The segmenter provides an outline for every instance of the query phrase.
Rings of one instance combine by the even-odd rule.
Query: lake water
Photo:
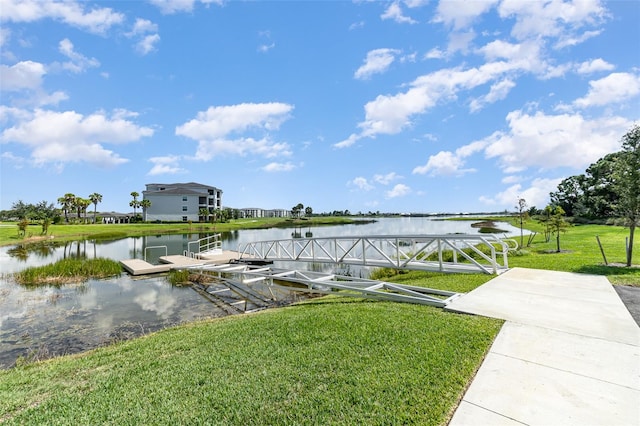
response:
[[[131,338],[170,326],[190,321],[227,315],[228,313],[206,299],[191,288],[171,286],[164,275],[137,278],[124,274],[120,277],[106,280],[90,280],[82,284],[59,286],[46,286],[30,289],[14,283],[8,275],[28,267],[49,264],[66,257],[105,257],[117,260],[146,257],[153,264],[165,251],[153,247],[167,246],[168,254],[180,254],[188,248],[188,243],[206,235],[195,234],[152,236],[120,239],[113,241],[84,241],[61,243],[49,242],[26,246],[0,247],[0,368],[10,368],[19,357],[43,358],[80,352],[119,340]],[[373,223],[305,228],[279,228],[235,231],[222,234],[223,250],[236,250],[243,244],[256,241],[291,238],[293,232],[315,237],[471,233],[478,233],[469,222],[434,220],[430,218],[402,217],[398,218],[382,218]],[[499,226],[509,236],[518,235],[519,229],[501,222]],[[304,269],[306,264],[296,264],[295,268]]]

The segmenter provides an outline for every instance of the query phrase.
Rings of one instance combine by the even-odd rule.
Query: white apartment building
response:
[[[143,210],[143,220],[148,221],[185,222],[191,222],[207,221],[207,217],[201,216],[202,209],[207,209],[210,215],[214,215],[214,211],[222,209],[222,190],[215,187],[192,182],[188,183],[161,184],[157,183],[146,184],[146,189],[142,193],[143,199],[151,201],[151,206]]]

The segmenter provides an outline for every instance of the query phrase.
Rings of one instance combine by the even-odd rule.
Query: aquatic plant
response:
[[[14,279],[20,284],[28,286],[33,285],[45,285],[50,284],[57,285],[69,283],[76,283],[83,282],[91,278],[105,278],[115,276],[119,276],[122,272],[122,267],[118,262],[113,260],[104,258],[84,259],[71,258],[69,259],[63,259],[48,265],[27,268],[13,275]]]

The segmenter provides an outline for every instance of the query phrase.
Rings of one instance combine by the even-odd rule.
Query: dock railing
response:
[[[356,265],[400,269],[424,270],[444,272],[481,272],[489,274],[499,274],[508,270],[508,252],[517,249],[517,241],[510,239],[502,239],[493,235],[447,234],[443,235],[396,235],[318,238],[301,238],[252,242],[239,247],[238,251],[243,257],[273,261],[298,261]]]
[[[222,252],[222,247],[221,234],[217,233],[194,241],[188,242],[187,247],[183,254],[188,257],[196,258],[203,254],[208,254],[213,253],[218,251]]]

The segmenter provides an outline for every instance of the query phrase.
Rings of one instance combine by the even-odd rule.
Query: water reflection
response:
[[[193,233],[176,235],[160,235],[109,240],[86,240],[62,243],[51,241],[12,247],[0,247],[0,368],[10,368],[18,357],[47,357],[84,351],[113,341],[131,338],[169,326],[198,319],[226,315],[223,311],[188,287],[173,287],[161,276],[134,278],[127,275],[107,280],[91,280],[81,285],[69,285],[54,287],[25,288],[13,282],[8,275],[30,266],[42,266],[69,257],[86,258],[104,257],[116,260],[139,258],[154,263],[166,252],[158,246],[166,246],[167,254],[182,254],[190,243],[209,234]],[[236,250],[243,244],[256,241],[291,238],[292,233],[320,237],[400,234],[404,235],[462,233],[476,233],[469,222],[434,221],[428,218],[386,218],[364,225],[348,225],[307,228],[278,228],[234,231],[222,233],[222,245],[224,250]],[[275,266],[322,271],[331,271],[344,275],[367,277],[366,269],[352,266],[318,263],[306,265],[289,262]],[[520,229],[501,223],[500,228],[508,230],[509,235],[517,235]]]

